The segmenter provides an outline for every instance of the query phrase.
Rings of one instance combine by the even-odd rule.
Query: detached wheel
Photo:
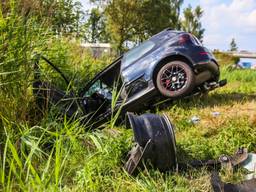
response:
[[[192,70],[189,65],[184,62],[180,61],[172,61],[162,66],[157,73],[155,83],[157,87],[157,88],[161,94],[167,97],[174,98],[178,97],[183,96],[191,92],[194,88],[195,76]]]

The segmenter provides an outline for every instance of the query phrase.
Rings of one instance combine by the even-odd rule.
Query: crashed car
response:
[[[111,117],[114,111],[118,111],[123,114],[128,111],[132,112],[136,112],[149,108],[162,101],[168,100],[172,100],[212,90],[226,84],[226,80],[219,81],[220,72],[218,63],[210,51],[202,45],[200,41],[193,35],[185,32],[167,29],[159,33],[122,55],[97,75],[88,83],[83,88],[78,95],[68,94],[60,90],[46,82],[44,82],[38,78],[34,84],[35,94],[39,97],[47,98],[47,101],[54,104],[59,103],[64,99],[68,106],[64,111],[67,116],[72,116],[81,108],[85,123],[89,119],[97,124],[101,124]],[[44,57],[40,57],[45,60],[61,74],[69,85],[68,80],[62,72],[48,60]],[[115,102],[112,101],[115,96]]]

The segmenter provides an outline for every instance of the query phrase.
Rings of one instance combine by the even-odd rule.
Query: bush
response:
[[[229,54],[222,52],[218,51],[214,51],[213,53],[216,58],[218,62],[221,66],[230,65],[236,64],[238,63],[240,59],[239,57],[233,56]]]

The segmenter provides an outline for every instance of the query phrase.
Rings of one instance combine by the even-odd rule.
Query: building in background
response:
[[[103,55],[112,55],[113,53],[113,49],[111,48],[111,44],[107,43],[81,43],[81,47],[89,50],[92,51],[93,57],[98,58],[102,56]]]

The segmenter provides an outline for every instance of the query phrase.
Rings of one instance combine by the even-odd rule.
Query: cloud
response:
[[[240,49],[256,50],[256,0],[226,0],[222,1],[218,0],[200,0],[200,5],[204,11],[204,15],[202,19],[203,25],[206,29],[204,41],[205,45],[211,48],[228,49],[229,44],[232,38],[235,38]]]
[[[96,7],[92,4],[94,3],[92,3],[88,0],[79,0],[82,4],[83,5],[83,9],[85,10],[89,10],[93,8],[94,7]]]

